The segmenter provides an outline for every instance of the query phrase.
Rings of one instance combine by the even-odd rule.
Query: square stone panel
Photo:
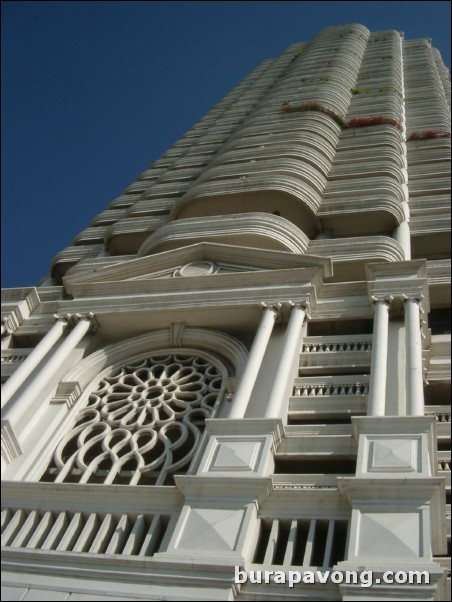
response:
[[[262,442],[255,441],[219,440],[213,455],[212,461],[209,467],[209,472],[237,471],[242,472],[252,472],[256,471],[261,449],[262,449]]]
[[[358,541],[356,556],[365,559],[386,560],[392,558],[400,560],[417,558],[422,555],[423,548],[421,524],[421,516],[419,512],[408,512],[404,513],[398,512],[367,512],[360,515]]]
[[[182,533],[176,546],[177,549],[192,550],[199,550],[215,552],[232,552],[236,547],[241,525],[244,517],[244,510],[212,509],[192,509],[189,510],[183,528]]]
[[[419,446],[418,440],[414,439],[388,438],[369,441],[368,468],[368,472],[419,472],[418,450]]]

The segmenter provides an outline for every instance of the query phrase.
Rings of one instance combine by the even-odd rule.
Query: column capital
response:
[[[2,339],[9,335],[14,333],[18,326],[17,322],[14,318],[13,314],[9,314],[1,317],[1,337]]]
[[[387,306],[390,310],[392,316],[402,315],[404,313],[404,309],[406,302],[411,301],[415,302],[418,306],[421,314],[424,314],[425,312],[422,306],[423,305],[424,295],[418,292],[416,293],[412,292],[407,294],[404,293],[388,294],[373,295],[369,298],[374,306],[379,303]]]
[[[404,294],[400,295],[400,297],[403,301],[404,303],[408,301],[413,301],[420,305],[425,297],[422,293],[410,293],[408,294]]]
[[[69,321],[66,316],[65,316],[55,313],[53,316],[55,322],[59,322],[59,321],[63,323],[69,324]]]
[[[274,303],[260,302],[260,307],[262,311],[267,310],[273,312],[275,316],[275,319],[278,323],[281,319],[281,317],[282,303],[278,302]]]
[[[288,321],[290,317],[293,308],[297,308],[301,309],[306,312],[306,317],[310,319],[310,304],[309,299],[305,299],[301,300],[287,300],[275,302],[261,302],[260,306],[263,310],[268,309],[272,311],[276,314],[277,322],[284,321],[284,320]]]
[[[395,298],[391,295],[384,295],[386,296],[380,295],[371,295],[370,299],[373,305],[375,305],[379,303],[387,305],[389,307],[394,299]]]
[[[295,301],[291,300],[287,301],[285,304],[288,308],[290,312],[295,308],[301,309],[306,312],[305,313],[307,318],[311,318],[310,311],[310,304],[309,299],[302,299],[304,300],[299,300]]]
[[[385,264],[367,264],[366,271],[368,293],[371,300],[373,296],[380,298],[384,298],[392,296],[391,305],[391,311],[395,316],[403,312],[405,297],[418,299],[421,303],[425,311],[429,312],[429,296],[426,261],[424,260],[406,260],[406,261],[383,263]]]
[[[97,330],[97,323],[93,312],[86,313],[68,313],[64,315],[54,314],[54,319],[58,321],[59,320],[65,322],[73,328],[83,319],[85,320],[89,320],[90,324],[89,331],[93,332]]]

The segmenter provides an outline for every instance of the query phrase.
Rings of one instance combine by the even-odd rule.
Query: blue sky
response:
[[[253,1],[203,2],[65,1],[7,1],[2,3],[2,287],[33,286],[49,269],[52,256],[72,243],[73,238],[141,173],[263,59],[275,57],[290,44],[311,39],[323,27],[345,23],[361,23],[373,31],[388,29],[404,30],[406,38],[430,37],[450,68],[450,2],[395,2]]]

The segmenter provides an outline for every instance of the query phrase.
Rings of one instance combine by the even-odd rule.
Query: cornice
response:
[[[38,306],[40,301],[36,288],[33,287],[29,288],[7,289],[2,289],[1,336],[3,337],[13,333],[28,319]]]
[[[134,486],[109,485],[107,497],[106,492],[107,488],[103,485],[97,485],[74,483],[57,483],[14,481],[2,481],[2,502],[5,506],[22,507],[33,509],[57,511],[92,512],[119,512],[126,508],[128,513],[179,512],[183,504],[183,498],[175,487],[151,486]]]

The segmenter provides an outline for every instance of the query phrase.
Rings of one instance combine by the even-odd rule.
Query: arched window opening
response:
[[[220,366],[206,355],[178,350],[176,351],[157,352],[113,368],[99,381],[96,388],[89,394],[87,403],[79,412],[71,430],[62,437],[41,480],[55,482],[139,485],[174,485],[174,475],[187,473],[201,439],[206,419],[215,416],[223,396],[223,376]]]

